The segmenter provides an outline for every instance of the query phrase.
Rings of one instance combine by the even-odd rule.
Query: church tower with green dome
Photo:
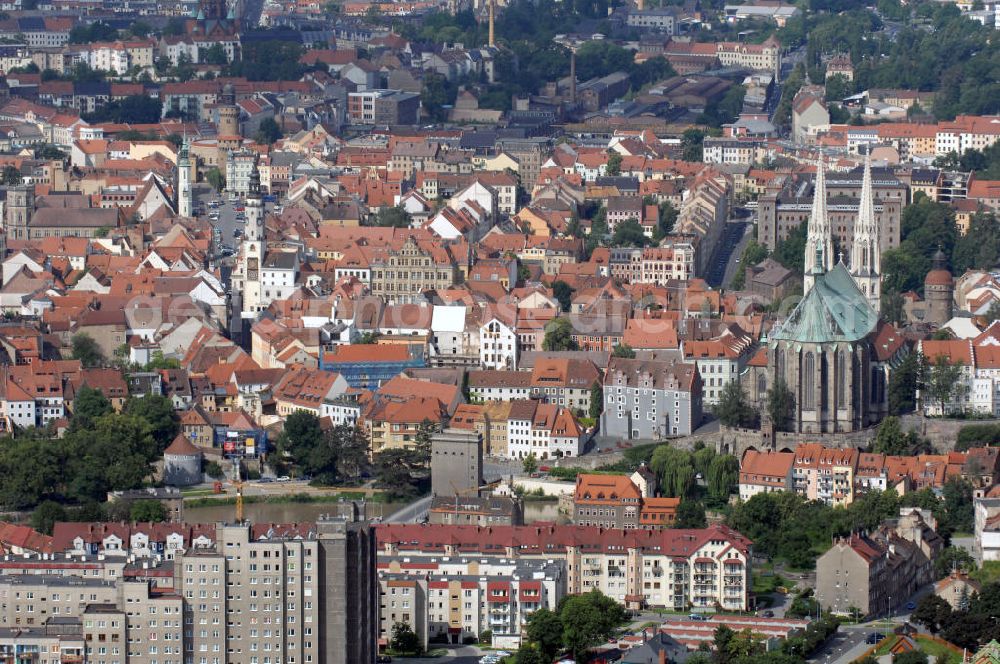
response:
[[[874,341],[884,325],[872,303],[871,294],[862,291],[856,278],[843,262],[843,257],[833,264],[831,235],[826,216],[823,167],[821,162],[817,170],[817,185],[805,251],[805,295],[788,316],[769,332],[764,352],[767,361],[751,362],[743,376],[744,388],[761,412],[766,412],[766,394],[778,381],[783,382],[793,396],[786,421],[769,423],[777,430],[809,434],[851,432],[876,424],[887,412],[886,369],[880,362]]]

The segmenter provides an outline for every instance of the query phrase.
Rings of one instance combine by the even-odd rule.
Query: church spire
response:
[[[865,294],[876,311],[880,309],[880,252],[879,229],[875,217],[873,189],[869,151],[866,155],[858,212],[854,227],[851,255],[851,274],[861,291]]]
[[[822,155],[817,163],[817,171],[811,215],[808,222],[805,252],[804,279],[804,292],[808,292],[814,283],[813,272],[824,273],[833,268],[833,254],[832,239],[827,210],[824,164]]]

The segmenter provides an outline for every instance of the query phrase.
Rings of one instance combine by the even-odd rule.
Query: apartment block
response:
[[[411,564],[425,563],[420,572],[437,581],[437,566],[444,564],[444,557],[474,565],[483,557],[500,555],[511,560],[549,560],[566,564],[566,592],[572,594],[597,589],[629,608],[662,607],[678,610],[717,607],[733,611],[749,609],[749,567],[752,543],[734,530],[718,525],[699,530],[667,529],[605,529],[594,526],[558,525],[509,527],[442,526],[399,524],[383,524],[375,527],[378,540],[380,571],[385,562],[407,557]]]
[[[799,444],[793,452],[783,452],[748,450],[741,460],[739,487],[741,500],[748,500],[757,494],[775,491],[793,491],[810,500],[819,500],[832,505],[847,505],[867,491],[894,489],[901,494],[928,488],[939,490],[952,478],[963,478],[981,490],[994,486],[1000,476],[1000,450],[990,447],[938,455],[895,456],[860,452],[853,448],[829,448],[817,443]]]
[[[391,636],[392,625],[397,621],[409,624],[425,644],[431,639],[460,645],[466,638],[477,637],[487,630],[492,633],[494,646],[515,648],[520,645],[522,633],[531,614],[542,607],[553,611],[566,592],[566,562],[528,559],[512,560],[496,556],[448,559],[439,562],[413,561],[408,557],[384,555],[379,558],[379,580],[381,588],[381,624],[380,641],[387,641]]]
[[[6,557],[0,561],[0,651],[4,652],[4,630],[20,630],[31,637],[17,641],[45,658],[61,652],[42,637],[56,636],[55,642],[80,644],[80,660],[46,659],[30,661],[90,661],[108,664],[305,664],[374,662],[378,625],[378,584],[375,574],[375,537],[367,525],[351,514],[303,524],[218,524],[214,526],[93,524],[58,524],[45,553]],[[159,543],[180,534],[182,540],[167,560]]]
[[[916,590],[934,579],[933,560],[944,547],[944,540],[936,533],[936,523],[931,516],[915,508],[902,508],[898,519],[884,523],[873,533],[867,535],[857,534],[838,539],[817,561],[817,586],[815,596],[822,607],[840,615],[848,615],[853,608],[860,610],[862,616],[876,616],[886,614],[909,599]]]

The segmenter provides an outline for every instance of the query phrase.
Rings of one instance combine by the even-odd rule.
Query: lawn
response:
[[[943,644],[933,640],[923,635],[918,634],[914,637],[918,644],[921,651],[929,655],[934,657],[937,664],[959,664],[962,660],[961,652],[950,648]],[[874,653],[875,658],[888,654],[891,648],[895,645],[899,638],[898,636],[890,635],[879,644]]]

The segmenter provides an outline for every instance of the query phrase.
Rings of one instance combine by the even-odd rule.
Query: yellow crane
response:
[[[244,520],[243,483],[241,473],[241,466],[239,460],[234,460],[235,479],[233,483],[236,491],[236,522],[241,524]]]

